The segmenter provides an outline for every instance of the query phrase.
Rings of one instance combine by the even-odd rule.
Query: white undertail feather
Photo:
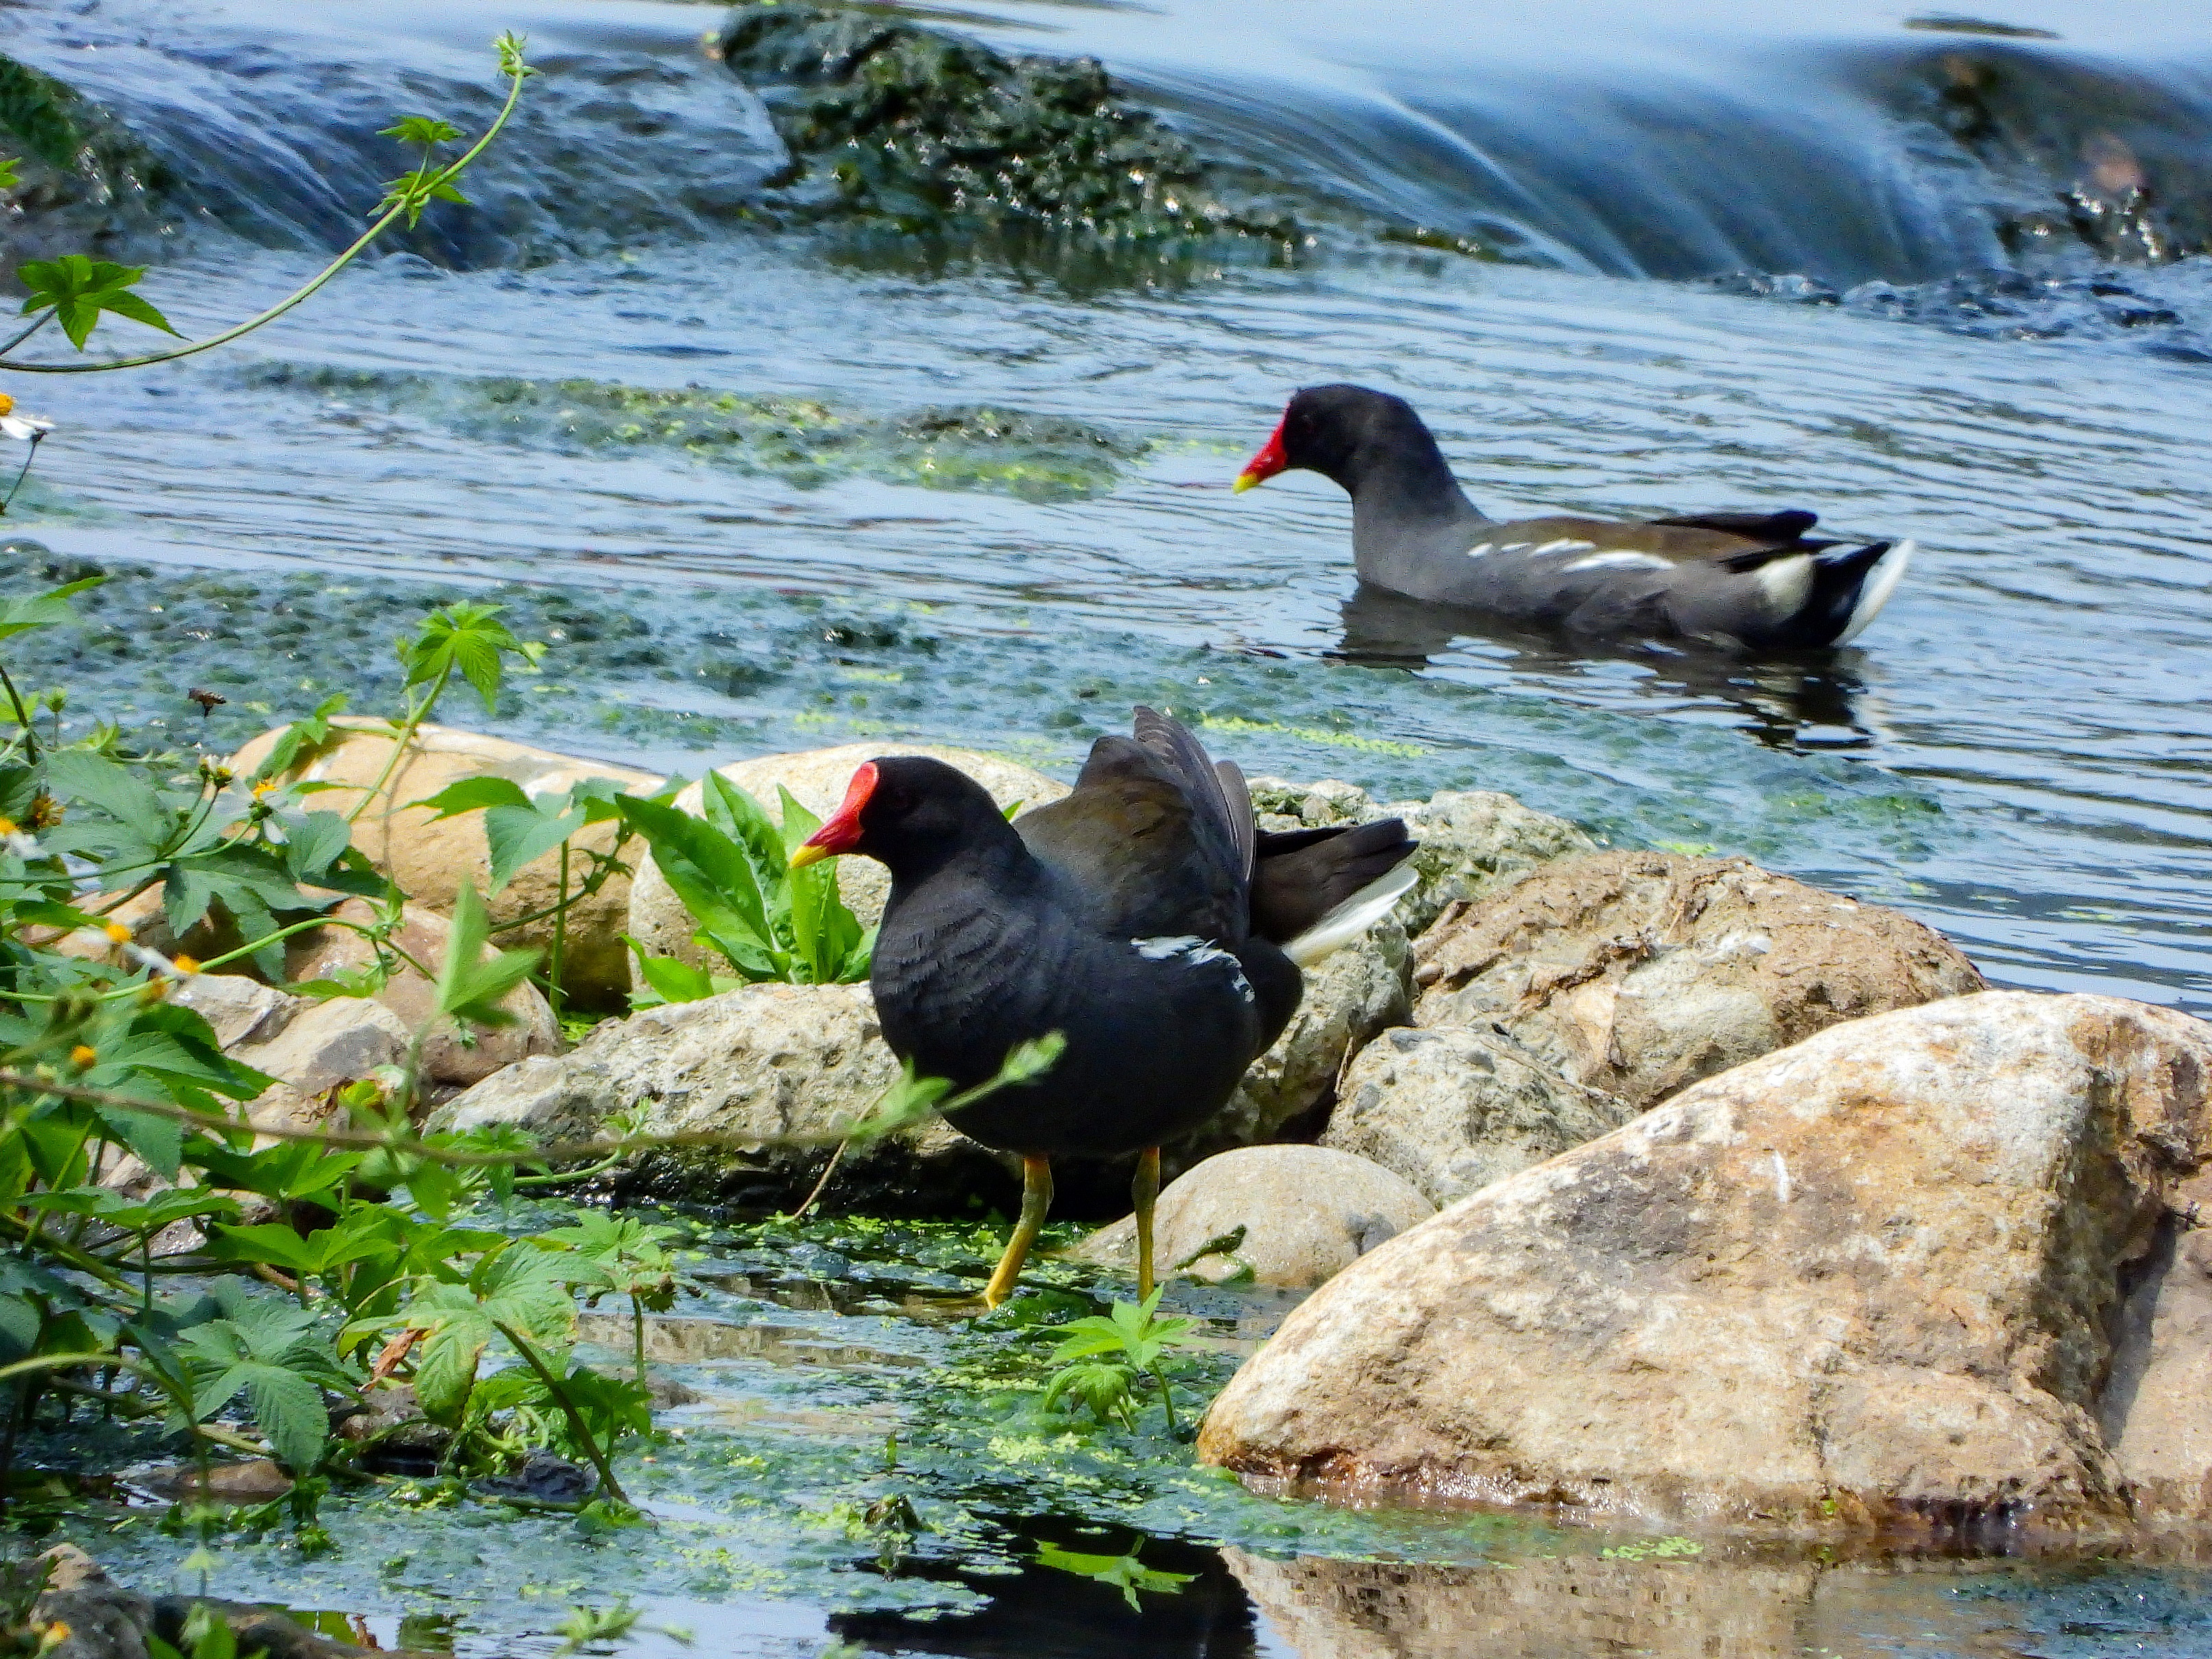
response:
[[[1761,564],[1752,573],[1766,595],[1777,618],[1794,617],[1802,607],[1812,591],[1814,581],[1814,560],[1811,555],[1797,554]]]
[[[1911,540],[1900,541],[1877,561],[1863,581],[1856,603],[1844,629],[1832,643],[1838,647],[1850,643],[1876,619],[1905,573],[1917,546]]]
[[[1352,896],[1322,918],[1314,927],[1281,947],[1301,968],[1311,968],[1341,946],[1358,939],[1394,908],[1400,898],[1417,884],[1418,874],[1410,862],[1403,862]]]

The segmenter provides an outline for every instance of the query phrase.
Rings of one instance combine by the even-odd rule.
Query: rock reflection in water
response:
[[[738,1359],[757,1359],[777,1364],[836,1367],[918,1367],[925,1363],[916,1357],[851,1340],[830,1339],[813,1328],[776,1324],[739,1324],[701,1318],[648,1318],[645,1333],[647,1361],[665,1364],[697,1365]],[[628,1354],[634,1340],[634,1322],[627,1316],[586,1314],[579,1318],[579,1334],[583,1339]]]
[[[1233,1549],[1224,1553],[1231,1568],[1297,1659],[1456,1659],[1477,1652],[1487,1659],[1565,1659],[1565,1656],[1635,1654],[1658,1659],[1757,1659],[1797,1655],[1822,1571],[1812,1564],[1775,1565],[1674,1559],[1624,1560],[1582,1556],[1450,1567],[1303,1559],[1279,1562]]]

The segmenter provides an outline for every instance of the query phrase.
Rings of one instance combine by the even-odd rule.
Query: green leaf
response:
[[[342,814],[315,811],[283,823],[286,836],[283,855],[286,870],[293,882],[317,884],[313,878],[329,871],[350,847],[350,829]]]
[[[73,344],[82,349],[103,312],[112,312],[176,336],[176,331],[154,306],[127,290],[144,276],[144,268],[126,266],[70,252],[52,260],[27,262],[18,268],[17,276],[29,294],[21,310],[26,315],[52,308]]]
[[[1066,1551],[1048,1542],[1040,1543],[1036,1559],[1039,1565],[1087,1578],[1119,1589],[1131,1609],[1141,1611],[1138,1590],[1176,1594],[1196,1575],[1169,1572],[1144,1567],[1135,1552],[1117,1557]]]
[[[530,797],[514,781],[502,777],[483,775],[462,779],[432,796],[408,804],[412,807],[434,808],[434,821],[471,811],[500,806],[526,808],[531,805]]]
[[[68,601],[76,595],[100,585],[107,580],[104,575],[86,578],[35,596],[15,599],[0,607],[0,641],[26,630],[69,620],[72,611]]]
[[[142,773],[84,750],[65,750],[52,755],[47,763],[49,787],[61,799],[91,805],[147,842],[158,842],[171,831],[175,817]]]
[[[502,951],[487,959],[485,953],[489,931],[488,916],[472,880],[465,880],[456,896],[447,946],[436,983],[438,1012],[487,1027],[511,1024],[514,1017],[499,1005],[527,975],[541,954],[535,951]]]
[[[380,131],[380,136],[390,137],[402,143],[428,147],[453,141],[461,137],[459,130],[447,122],[436,118],[414,116],[402,118],[392,126]]]
[[[774,946],[765,903],[752,859],[735,840],[715,826],[662,803],[624,796],[620,802],[625,821],[646,839],[661,875],[725,955],[749,978],[766,977],[757,968],[772,963]]]
[[[720,988],[708,970],[692,966],[676,957],[647,955],[641,942],[630,935],[623,936],[635,956],[641,975],[661,1002],[672,1004],[699,1000],[714,994]]]
[[[503,889],[519,870],[564,842],[586,824],[585,812],[570,808],[568,795],[544,796],[522,806],[500,805],[485,811],[483,823],[490,863],[491,891],[495,894]]]
[[[488,713],[495,713],[502,673],[501,658],[507,653],[527,656],[526,647],[496,617],[502,607],[462,600],[435,610],[424,618],[413,639],[401,641],[401,655],[405,665],[407,687],[432,683],[457,672],[475,688]]]
[[[328,1414],[319,1387],[295,1371],[273,1365],[258,1364],[243,1367],[245,1387],[258,1428],[282,1462],[296,1474],[311,1473],[320,1461],[329,1431]]]

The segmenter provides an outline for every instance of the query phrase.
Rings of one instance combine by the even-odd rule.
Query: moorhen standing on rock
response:
[[[1332,385],[1298,391],[1271,438],[1234,483],[1239,493],[1287,469],[1318,471],[1352,496],[1355,564],[1361,581],[1428,602],[1480,611],[1500,620],[1626,641],[1682,640],[1736,650],[1781,650],[1840,646],[1853,641],[1875,618],[1905,571],[1914,548],[1911,541],[1856,543],[1808,538],[1817,515],[1802,510],[1692,514],[1634,523],[1558,515],[1501,523],[1489,520],[1464,495],[1429,429],[1404,398],[1358,386]]]
[[[1052,1200],[1052,1156],[1139,1154],[1132,1194],[1138,1226],[1140,1295],[1152,1289],[1152,1219],[1162,1142],[1193,1129],[1224,1106],[1248,1066],[1281,1032],[1301,999],[1301,968],[1364,932],[1412,884],[1411,842],[1398,818],[1285,834],[1261,833],[1241,771],[1214,762],[1180,722],[1139,708],[1133,738],[1099,738],[1071,794],[1009,822],[979,783],[933,758],[888,756],[860,767],[838,811],[792,856],[794,866],[845,852],[874,857],[893,879],[874,952],[870,981],[883,1033],[900,1059],[962,1091],[990,1080],[1017,1044],[1060,1031],[1066,1043],[1053,1069],[1034,1082],[1006,1087],[951,1115],[956,1127],[984,1145],[1022,1156],[1025,1177],[1020,1219],[984,1295],[992,1307],[1009,1295]]]

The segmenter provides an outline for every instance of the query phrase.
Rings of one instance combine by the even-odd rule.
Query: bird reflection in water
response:
[[[1486,614],[1417,600],[1363,584],[1340,606],[1341,641],[1328,656],[1356,665],[1423,671],[1441,657],[1481,677],[1586,695],[1603,663],[1629,664],[1644,671],[1632,679],[1607,677],[1606,702],[1616,705],[1619,689],[1631,686],[1639,699],[1731,711],[1737,726],[1765,746],[1786,752],[1849,751],[1875,748],[1881,734],[1860,705],[1869,691],[1861,671],[1863,653],[1850,647],[1745,657],[1655,646],[1614,645],[1567,635],[1504,628]]]

